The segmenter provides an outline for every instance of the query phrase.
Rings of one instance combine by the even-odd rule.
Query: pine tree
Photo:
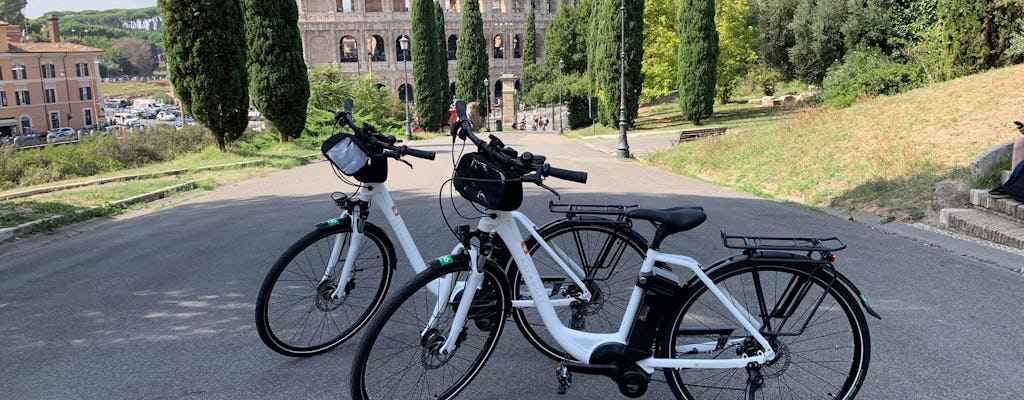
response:
[[[488,89],[483,81],[489,77],[489,68],[486,50],[487,41],[483,33],[483,24],[478,0],[464,0],[460,34],[458,39],[457,52],[456,83],[457,97],[461,100],[468,102],[483,102],[487,99]],[[487,111],[485,107],[479,107],[481,115],[486,115]]]
[[[280,142],[286,142],[289,137],[298,138],[304,130],[307,114],[307,105],[310,91],[306,67],[303,57],[301,37],[297,26],[298,8],[294,0],[243,0],[246,34],[248,41],[249,71],[249,92],[256,107],[280,134]]]
[[[158,0],[164,22],[164,38],[175,50],[167,52],[171,74],[181,74],[172,79],[176,91],[197,121],[212,131],[221,150],[226,149],[226,144],[239,138],[247,126],[247,113],[249,104],[244,21],[239,0]]]
[[[619,121],[621,81],[620,70],[621,19],[620,0],[600,0],[595,9],[591,21],[597,27],[590,33],[591,49],[588,62],[592,69],[600,104],[599,121],[606,126],[617,126]],[[643,0],[626,0],[625,5],[625,41],[626,51],[625,72],[626,124],[630,126],[637,115],[639,105],[639,96],[642,89],[642,79],[641,66],[643,55]]]
[[[445,101],[447,91],[439,92],[440,85],[438,80],[447,79],[439,76],[437,63],[442,50],[436,46],[438,35],[437,19],[435,14],[433,0],[413,0],[411,12],[412,30],[412,42],[422,44],[413,46],[412,51],[414,86],[414,95],[416,102],[416,113],[419,118],[419,125],[429,131],[439,130],[444,117],[443,113],[447,109]]]
[[[699,125],[701,119],[712,115],[716,91],[716,70],[719,53],[718,36],[715,24],[715,7],[714,0],[682,0],[679,16],[679,98],[682,113],[688,119]]]

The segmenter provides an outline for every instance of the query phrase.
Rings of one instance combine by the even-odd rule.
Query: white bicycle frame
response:
[[[611,333],[592,333],[574,330],[565,326],[554,311],[555,302],[551,300],[544,287],[543,282],[527,249],[518,225],[525,227],[530,234],[575,282],[578,278],[558,255],[535,230],[531,221],[521,212],[487,211],[494,214],[495,218],[482,218],[478,225],[479,231],[497,233],[511,252],[530,293],[533,300],[520,302],[519,307],[530,306],[536,307],[546,328],[558,344],[577,360],[589,360],[592,353],[601,345],[613,342],[625,344],[644,290],[635,286],[618,331]],[[760,323],[726,292],[716,286],[703,271],[697,261],[690,257],[664,253],[649,248],[639,274],[652,272],[656,261],[689,269],[729,311],[736,320],[765,350],[753,355],[745,355],[736,358],[711,360],[695,359],[649,358],[638,361],[637,365],[650,373],[656,368],[686,369],[693,368],[744,368],[751,362],[763,364],[775,358],[775,354],[767,340],[759,332]],[[464,286],[463,295],[445,343],[440,350],[444,353],[451,351],[466,322],[466,316],[472,303],[471,299],[483,277],[472,256],[473,270]],[[676,348],[677,352],[699,351],[706,352],[714,349],[715,342],[684,345]],[[438,307],[444,306],[441,299],[452,300],[447,294],[438,298]],[[584,291],[586,285],[578,284]],[[511,250],[521,248],[522,252]],[[432,326],[436,318],[431,318]]]

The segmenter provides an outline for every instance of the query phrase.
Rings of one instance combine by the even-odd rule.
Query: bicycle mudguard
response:
[[[347,226],[351,223],[348,218],[342,219],[336,218],[332,219],[315,224],[316,229],[322,229],[330,227],[339,226],[337,225]]]
[[[427,264],[428,268],[453,268],[468,264],[470,261],[470,257],[466,252],[461,254],[453,255],[447,255],[430,260]]]
[[[853,292],[866,312],[877,319],[882,320],[881,316],[875,311],[860,290],[851,280],[834,268],[833,264],[823,260],[815,260],[804,255],[781,251],[771,251],[766,250],[755,252],[753,256],[741,253],[720,259],[703,270],[708,275],[716,269],[739,262],[766,262],[780,264],[821,264],[831,267],[822,270],[832,273],[840,284]],[[692,285],[701,284],[698,278],[692,277],[684,287],[693,287]]]

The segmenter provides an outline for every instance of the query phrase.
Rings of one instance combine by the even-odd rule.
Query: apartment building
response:
[[[48,17],[49,43],[33,43],[23,39],[20,27],[0,21],[0,136],[19,135],[32,131],[38,133],[62,127],[78,129],[92,128],[102,121],[99,86],[99,58],[102,50],[76,44],[61,42],[58,18],[52,15]]]
[[[299,11],[298,23],[302,37],[306,65],[335,65],[352,78],[371,72],[380,86],[386,87],[402,99],[412,99],[411,67],[411,51],[400,49],[401,40],[411,38],[411,0],[297,0]],[[538,63],[544,62],[544,38],[547,28],[561,7],[575,2],[564,0],[478,0],[482,14],[484,34],[489,48],[490,85],[495,99],[500,99],[506,85],[512,85],[519,89],[519,78],[522,74],[522,55],[529,2],[533,3],[535,14]],[[460,32],[462,0],[439,0],[445,12],[445,26],[449,64],[450,89],[454,94],[457,39]]]

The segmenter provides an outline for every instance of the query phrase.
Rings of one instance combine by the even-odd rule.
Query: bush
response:
[[[116,160],[127,168],[133,168],[159,162],[169,161],[181,155],[196,152],[211,144],[212,134],[206,129],[197,125],[191,125],[178,130],[168,126],[151,127],[145,131],[124,131],[112,136],[101,138],[97,150],[98,155]]]
[[[875,50],[855,50],[848,53],[841,63],[837,63],[830,67],[823,82],[823,95],[825,103],[837,107],[846,107],[852,104],[861,96],[891,95],[922,86],[925,82],[925,75],[921,67],[914,63],[908,63],[886,56]]]
[[[57,146],[17,152],[12,149],[0,151],[0,188],[5,189],[21,185],[25,186],[46,183],[71,178],[89,176],[117,170],[123,167],[121,163],[111,157],[100,154],[97,150],[100,144],[98,138],[85,138],[80,144]]]

